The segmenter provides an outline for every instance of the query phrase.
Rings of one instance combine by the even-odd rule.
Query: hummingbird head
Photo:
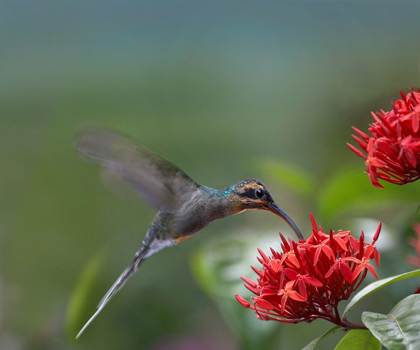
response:
[[[256,179],[247,179],[233,185],[233,192],[236,204],[236,212],[239,213],[245,210],[263,210],[272,212],[283,219],[292,229],[295,232],[299,239],[304,239],[300,231],[297,226],[289,216],[276,204],[268,190],[262,182]]]

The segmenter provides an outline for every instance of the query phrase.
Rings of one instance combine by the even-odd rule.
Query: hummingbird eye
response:
[[[264,194],[263,190],[259,189],[256,189],[255,194],[257,198],[261,198],[265,195]]]

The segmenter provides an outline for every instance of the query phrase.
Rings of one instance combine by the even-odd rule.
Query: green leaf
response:
[[[382,344],[390,350],[411,350],[420,349],[420,295],[416,294],[415,295],[411,295],[404,299],[395,306],[388,315],[378,314],[380,313],[363,312],[362,316],[362,320],[375,337],[379,339]]]
[[[236,293],[242,294],[247,294],[247,290],[243,286],[243,282],[240,278],[241,275],[254,274],[249,266],[253,261],[246,261],[247,258],[254,257],[257,244],[255,238],[243,239],[243,233],[240,239],[230,238],[215,241],[212,243],[208,243],[205,247],[196,249],[190,264],[194,277],[199,285],[216,304],[221,314],[225,319],[227,323],[239,337],[241,342],[241,349],[271,348],[274,340],[278,333],[281,325],[276,322],[263,322],[257,319],[254,312],[241,306],[237,301],[235,297]]]
[[[343,313],[344,318],[351,310],[354,306],[366,297],[371,294],[386,286],[406,279],[420,276],[420,270],[416,270],[399,275],[390,277],[376,281],[370,284],[364,288],[353,297],[347,305]]]
[[[335,348],[335,350],[381,350],[381,343],[374,337],[370,331],[366,330],[352,330],[344,336],[340,341]]]
[[[343,329],[339,326],[335,326],[327,331],[319,337],[313,340],[301,350],[311,350],[315,348],[321,341],[323,339],[329,335],[334,333],[337,331],[341,330]]]
[[[286,186],[291,190],[297,193],[305,195],[307,194],[314,193],[316,181],[311,173],[295,164],[287,163],[275,158],[266,158],[258,159],[257,161],[259,169],[261,170],[264,176]]]
[[[343,169],[336,173],[326,182],[326,186],[320,191],[321,195],[317,196],[320,213],[325,221],[329,221],[334,217],[344,212],[355,211],[363,212],[387,208],[391,205],[401,204],[406,205],[413,203],[418,203],[420,196],[420,186],[414,186],[410,184],[403,186],[397,186],[390,183],[384,183],[385,188],[381,189],[373,187],[367,175],[363,173],[363,166],[357,168]]]
[[[90,313],[88,305],[89,306],[91,298],[99,279],[99,272],[103,263],[102,251],[93,256],[86,265],[72,294],[69,301],[66,314],[66,329],[69,339],[74,340],[74,338],[87,319],[87,317]]]

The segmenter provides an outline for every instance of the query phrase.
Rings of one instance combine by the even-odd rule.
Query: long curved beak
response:
[[[277,215],[287,222],[286,223],[292,228],[292,229],[300,240],[304,240],[304,238],[302,234],[297,226],[291,218],[273,201],[268,204],[268,205],[271,212]]]

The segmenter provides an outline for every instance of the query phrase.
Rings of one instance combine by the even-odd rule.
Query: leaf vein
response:
[[[399,324],[398,320],[393,316],[395,315],[389,314],[387,315],[392,318],[398,327],[402,335],[404,343],[406,346],[407,348],[408,344],[408,343],[404,333],[400,325]]]
[[[371,332],[370,334],[366,339],[365,343],[363,347],[363,350],[364,350],[368,349],[370,341],[373,336]]]

